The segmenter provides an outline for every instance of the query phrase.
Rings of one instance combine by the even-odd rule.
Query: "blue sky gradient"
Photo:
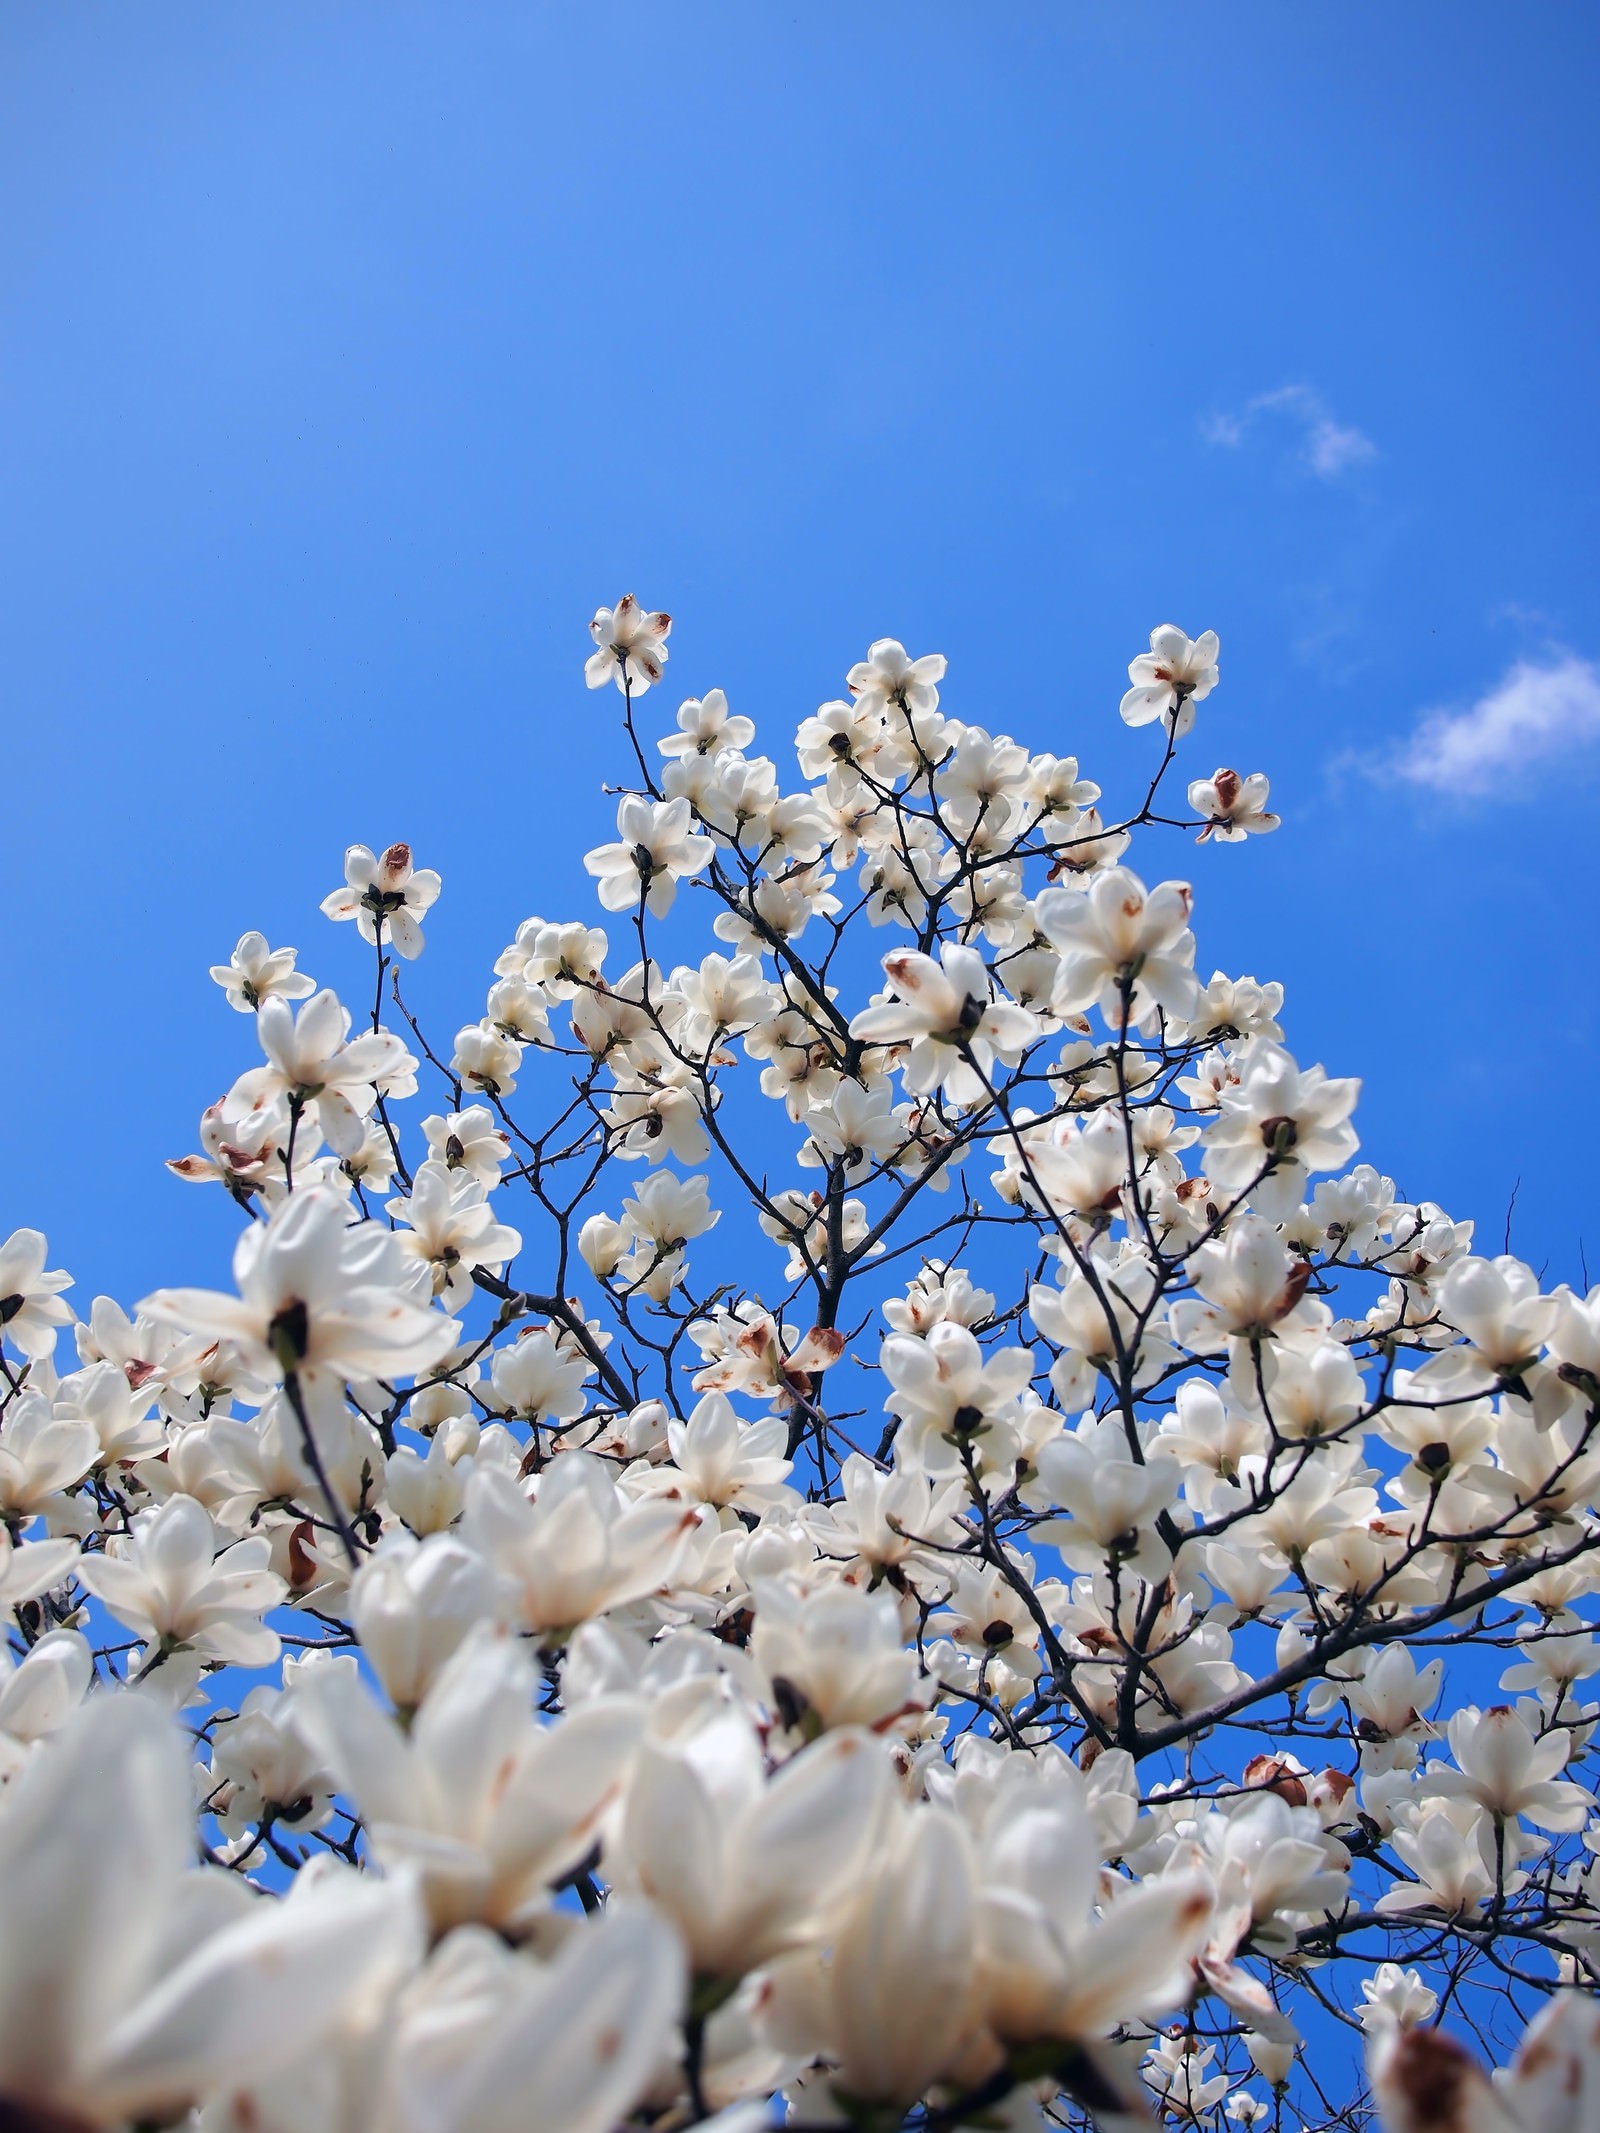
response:
[[[1155,743],[1116,721],[1125,666],[1160,620],[1221,633],[1223,681],[1184,748],[1186,773],[1267,770],[1286,827],[1241,850],[1147,841],[1140,870],[1194,879],[1201,965],[1283,980],[1296,1055],[1364,1078],[1364,1152],[1499,1244],[1518,1177],[1514,1244],[1555,1279],[1600,1261],[1586,1076],[1595,1053],[1596,549],[1594,11],[1575,5],[1080,7],[402,4],[128,8],[12,0],[0,29],[0,630],[9,1037],[0,1060],[6,1155],[0,1229],[35,1223],[89,1296],[217,1277],[237,1218],[159,1168],[256,1049],[205,973],[252,924],[359,1003],[370,971],[356,939],[317,916],[348,841],[405,838],[446,880],[413,990],[442,1036],[480,1012],[491,960],[524,915],[597,916],[581,853],[614,833],[599,781],[623,775],[613,696],[583,690],[586,616],[627,588],[678,617],[660,710],[721,684],[786,767],[792,730],[879,634],[949,654],[948,711],[1081,761],[1114,800],[1135,790]],[[1399,772],[1424,713],[1480,703],[1522,662],[1548,717],[1538,761],[1453,792]],[[1571,686],[1552,711],[1537,677],[1564,662]]]

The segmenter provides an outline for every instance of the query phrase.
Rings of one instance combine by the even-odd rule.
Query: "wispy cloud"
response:
[[[1427,711],[1389,766],[1405,779],[1445,794],[1469,798],[1493,795],[1539,762],[1575,754],[1600,739],[1600,671],[1593,662],[1564,653],[1541,662],[1519,661],[1493,689],[1467,708]]]
[[[1376,446],[1359,428],[1336,421],[1321,394],[1308,384],[1288,384],[1252,398],[1238,414],[1214,413],[1201,418],[1201,432],[1211,444],[1237,449],[1261,417],[1282,417],[1299,431],[1298,457],[1303,465],[1321,480],[1335,481],[1350,467],[1376,456]]]

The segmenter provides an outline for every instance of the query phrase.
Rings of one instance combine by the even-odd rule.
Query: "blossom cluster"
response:
[[[323,911],[367,944],[364,1019],[253,932],[211,974],[260,1047],[170,1170],[226,1192],[241,1218],[231,1286],[74,1306],[36,1230],[0,1246],[0,2107],[22,2127],[193,2123],[205,2133],[597,2133],[614,2127],[1126,2124],[1346,2123],[1360,2103],[1329,2025],[1367,2033],[1373,2094],[1395,2133],[1445,2123],[1416,2100],[1441,2080],[1486,2127],[1600,2124],[1600,2048],[1581,1986],[1600,1982],[1593,1605],[1600,1578],[1600,1294],[1554,1285],[1357,1157],[1356,1081],[1286,1049],[1281,986],[1198,965],[1191,883],[1134,872],[1133,841],[1176,827],[1208,847],[1274,831],[1267,777],[1218,767],[1171,814],[1163,791],[1219,680],[1219,642],[1163,625],[1132,664],[1120,715],[1157,747],[1143,799],[1119,814],[1071,755],[1041,754],[944,708],[945,660],[881,639],[795,734],[791,773],[713,687],[651,737],[640,702],[664,677],[671,620],[627,598],[595,614],[586,680],[621,691],[632,769],[611,840],[588,852],[600,914],[521,923],[453,1044],[428,1038],[400,988],[442,886],[405,843],[352,847]],[[1557,1995],[1497,2089],[1437,2019],[1447,2005],[1503,2057],[1511,1986]]]

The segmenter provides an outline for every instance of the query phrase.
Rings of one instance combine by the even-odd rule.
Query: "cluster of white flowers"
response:
[[[614,927],[529,917],[495,964],[483,1015],[437,1045],[414,1023],[398,984],[441,886],[403,844],[352,847],[325,911],[368,943],[364,1021],[254,932],[212,974],[261,1045],[172,1170],[238,1203],[234,1285],[74,1308],[32,1229],[0,1248],[0,2123],[19,2132],[193,2122],[200,2133],[598,2133],[616,2127],[1027,2126],[1135,2119],[1346,2126],[1364,2105],[1318,2039],[1337,2018],[1368,2034],[1374,2092],[1392,2127],[1600,2127],[1593,2009],[1567,1989],[1498,2089],[1435,2023],[1443,2005],[1502,2047],[1505,1993],[1600,1983],[1594,1600],[1600,1581],[1600,1295],[1553,1286],[1356,1158],[1355,1084],[1285,1050],[1280,986],[1196,968],[1193,888],[1131,871],[1131,843],[1169,823],[1224,844],[1276,829],[1265,776],[1218,769],[1170,816],[1162,783],[1218,682],[1218,639],[1157,629],[1120,709],[1162,749],[1142,802],[1119,816],[1072,756],[1041,754],[941,707],[945,662],[882,639],[797,733],[795,787],[716,688],[651,741],[635,705],[663,675],[670,618],[625,599],[595,615],[588,684],[621,690],[636,780],[587,866]]]

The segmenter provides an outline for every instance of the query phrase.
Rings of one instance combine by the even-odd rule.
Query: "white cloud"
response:
[[[1540,663],[1522,660],[1490,691],[1467,709],[1437,709],[1424,714],[1411,738],[1393,760],[1392,767],[1402,777],[1444,793],[1467,797],[1489,796],[1538,761],[1573,752],[1600,738],[1600,670],[1590,661],[1567,653]]]
[[[1321,394],[1305,384],[1289,384],[1256,396],[1238,414],[1214,413],[1202,419],[1201,432],[1211,444],[1236,449],[1260,415],[1280,415],[1300,430],[1299,456],[1307,469],[1322,480],[1335,481],[1347,468],[1376,456],[1376,446],[1359,428],[1336,422]]]

